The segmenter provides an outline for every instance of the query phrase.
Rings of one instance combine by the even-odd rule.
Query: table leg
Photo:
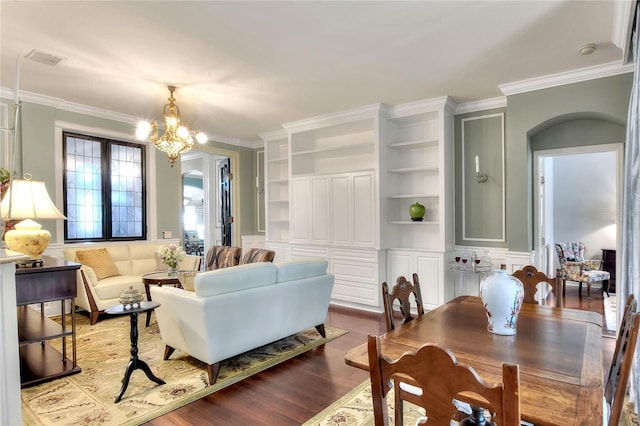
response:
[[[130,351],[131,357],[126,369],[121,389],[118,395],[115,399],[115,403],[119,402],[124,394],[129,383],[132,372],[137,369],[141,369],[149,379],[159,384],[165,384],[166,382],[154,375],[151,371],[147,363],[142,360],[139,360],[137,343],[138,339],[138,330],[137,323],[138,313],[133,311],[130,315],[131,332],[130,330],[131,347]]]

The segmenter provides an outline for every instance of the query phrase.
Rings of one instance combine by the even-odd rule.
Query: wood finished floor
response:
[[[346,365],[343,358],[346,351],[366,341],[367,334],[382,334],[385,330],[383,315],[332,306],[328,312],[327,324],[349,330],[348,334],[286,362],[253,376],[149,422],[146,424],[155,426],[212,424],[219,425],[300,425],[368,378],[368,373]],[[599,288],[592,288],[592,300],[587,300],[585,288],[583,297],[579,298],[577,287],[567,286],[564,304],[567,308],[590,310],[603,314],[603,299]],[[607,370],[615,344],[615,338],[603,338],[603,364]]]

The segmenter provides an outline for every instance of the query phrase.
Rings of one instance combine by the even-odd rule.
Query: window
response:
[[[67,219],[65,223],[65,241],[135,240],[146,238],[146,223],[145,146],[90,136],[63,132],[64,178],[64,208]]]

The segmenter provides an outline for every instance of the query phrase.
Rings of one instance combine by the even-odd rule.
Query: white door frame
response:
[[[553,194],[548,189],[548,185],[554,181],[552,175],[547,181],[547,192],[541,189],[541,183],[545,177],[544,172],[544,159],[558,156],[597,153],[602,152],[614,152],[616,156],[616,250],[620,252],[621,239],[623,174],[624,164],[624,143],[605,144],[533,151],[533,194],[534,203],[533,208],[535,261],[537,265],[545,268],[547,275],[555,276],[553,269],[553,262],[555,250],[553,247],[548,247],[548,243],[553,240],[553,231],[544,225],[547,218],[540,214],[542,207],[548,213],[553,207],[552,202],[547,195]],[[545,201],[541,201],[541,195],[547,193]],[[545,234],[545,242],[540,238]]]
[[[184,156],[189,159],[202,158],[203,162],[203,191],[205,195],[205,199],[218,199],[219,195],[219,174],[216,160],[220,157],[230,157],[231,169],[233,176],[231,183],[231,194],[232,214],[235,220],[232,224],[232,244],[235,246],[240,246],[239,228],[240,228],[240,218],[238,213],[240,210],[240,199],[238,196],[240,186],[239,153],[205,145],[194,146],[193,150]],[[205,237],[204,242],[205,252],[211,246],[216,244],[219,239],[220,230],[217,218],[220,214],[211,211],[211,207],[209,202],[204,202],[204,213]],[[214,194],[213,198],[207,195]]]

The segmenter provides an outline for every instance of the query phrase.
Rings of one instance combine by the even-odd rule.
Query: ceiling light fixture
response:
[[[579,53],[582,55],[588,55],[592,54],[595,50],[596,49],[596,45],[594,44],[587,44],[579,48]]]
[[[164,122],[164,133],[160,138],[158,135],[158,127],[157,122],[142,121],[137,125],[136,135],[139,140],[144,140],[149,139],[157,149],[167,154],[167,155],[172,168],[175,161],[181,154],[190,150],[194,144],[193,137],[201,144],[207,143],[208,138],[203,132],[196,132],[181,125],[181,121],[180,112],[173,96],[175,90],[175,86],[167,86],[170,92],[169,103],[165,105],[163,110]]]

